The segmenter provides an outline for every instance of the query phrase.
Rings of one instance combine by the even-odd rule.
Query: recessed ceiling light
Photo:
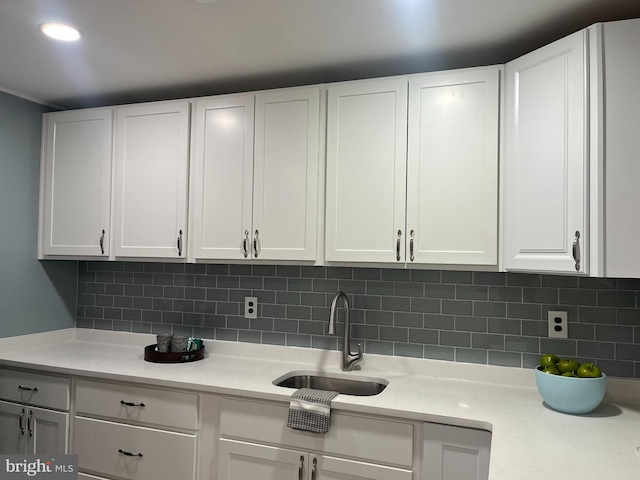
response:
[[[203,4],[208,4],[215,3],[219,0],[194,0],[195,2]]]
[[[65,24],[57,23],[44,23],[39,25],[39,30],[44,34],[51,38],[58,40],[65,41],[76,41],[80,39],[80,32],[75,28],[71,26]]]

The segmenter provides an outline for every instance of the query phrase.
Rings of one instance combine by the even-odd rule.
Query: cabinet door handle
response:
[[[105,253],[104,244],[105,234],[105,230],[103,229],[101,233],[100,240],[99,242],[101,250],[101,254],[104,255]]]
[[[257,258],[259,253],[258,250],[259,231],[257,230],[255,230],[254,238],[253,243],[254,257]]]
[[[300,456],[300,463],[298,473],[298,480],[303,480],[304,460],[304,456]]]
[[[118,452],[126,456],[130,456],[143,457],[143,454],[139,452],[130,452],[120,449],[119,448]]]
[[[22,436],[24,436],[25,432],[24,423],[25,411],[24,407],[21,412],[21,414],[19,418],[19,426],[21,433]]]
[[[245,258],[247,258],[249,253],[248,249],[249,237],[249,231],[247,230],[246,229],[244,233],[243,244],[243,254]]]
[[[29,391],[38,392],[38,388],[36,387],[27,387],[19,384],[18,389],[24,391]]]
[[[580,237],[580,232],[576,230],[575,234],[575,238],[573,244],[573,256],[575,263],[575,267],[576,271],[580,271],[580,263],[581,259],[580,252],[580,245],[579,241]]]
[[[34,411],[30,410],[27,422],[29,437],[33,437],[34,429],[34,425],[33,412]]]
[[[415,232],[416,231],[412,230],[410,232],[410,261],[413,262],[414,260],[414,236]]]
[[[145,407],[146,405],[142,402],[139,403],[129,402],[122,400],[121,399],[120,404],[127,406],[136,407]]]
[[[179,235],[177,239],[177,241],[178,255],[181,256],[182,254],[183,233],[183,231],[181,230],[179,230]]]
[[[402,234],[401,230],[398,230],[397,234],[396,253],[396,260],[399,261],[400,261],[400,254],[401,238]]]
[[[317,458],[314,457],[313,461],[313,465],[311,475],[311,480],[316,480],[317,466]]]

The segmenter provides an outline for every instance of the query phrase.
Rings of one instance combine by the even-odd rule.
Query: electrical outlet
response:
[[[564,311],[548,311],[548,337],[553,338],[568,338],[568,312]]]
[[[245,301],[244,318],[253,319],[257,319],[257,312],[258,306],[257,297],[245,297]]]

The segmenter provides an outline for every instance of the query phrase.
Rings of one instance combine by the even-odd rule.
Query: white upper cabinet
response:
[[[42,200],[40,245],[39,257],[51,255],[109,257],[112,148],[112,109],[106,108],[45,114],[44,120],[44,152],[42,168]]]
[[[331,85],[328,92],[326,248],[327,261],[414,264],[497,265],[499,99],[500,67],[489,67],[387,79]]]
[[[189,102],[162,102],[123,107],[117,110],[115,148],[115,171],[114,256],[121,257],[185,258],[187,234],[187,188],[189,137]]]
[[[498,176],[500,68],[491,68],[446,72],[409,77],[409,112],[407,194],[407,263],[440,264],[496,265],[498,252]]]
[[[553,272],[589,273],[588,239],[588,137],[586,49],[586,31],[580,31],[506,64],[506,136],[504,194],[504,269],[509,270],[531,270]]]
[[[216,97],[195,101],[193,125],[193,147],[191,173],[192,202],[191,207],[192,249],[190,254],[197,259],[243,259],[249,256],[252,225],[254,94]]]
[[[407,77],[329,85],[328,91],[327,136],[325,255],[326,261],[364,262],[381,263],[404,262],[405,236],[407,105]]]
[[[319,172],[319,118],[320,92],[318,87],[303,89],[267,91],[256,95],[253,221],[253,256],[259,259],[312,261],[316,258],[317,220],[319,201],[318,186]]]
[[[591,241],[598,246],[595,252],[604,263],[604,271],[599,274],[609,277],[640,278],[640,223],[637,218],[640,204],[640,162],[638,158],[640,150],[640,137],[638,117],[640,110],[640,91],[637,86],[640,75],[640,20],[635,19],[597,25],[590,29],[591,49],[597,60],[592,62],[590,86],[598,88],[592,95],[592,104],[599,113],[598,120],[592,119],[591,123],[592,133],[591,154],[600,156],[597,161],[591,160],[591,189],[600,191],[596,205],[592,195],[591,214],[605,214],[598,223],[600,235]],[[599,185],[594,185],[594,179],[599,179]]]
[[[191,173],[193,250],[191,254],[194,259],[242,260],[246,259],[269,260],[314,261],[317,255],[317,213],[321,198],[318,187],[321,176],[319,154],[320,87],[308,88],[275,90],[256,94],[219,97],[196,100],[194,114],[194,147]]]

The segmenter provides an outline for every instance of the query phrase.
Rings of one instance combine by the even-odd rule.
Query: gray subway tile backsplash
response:
[[[640,279],[608,279],[516,273],[303,266],[186,264],[130,262],[80,262],[78,280],[77,327],[156,334],[171,332],[210,339],[336,350],[342,346],[341,338],[325,334],[332,297],[340,288],[347,293],[351,303],[352,337],[368,353],[528,368],[536,364],[541,354],[551,352],[596,362],[611,376],[640,377]],[[548,310],[566,310],[569,316],[569,340],[547,338],[547,314]],[[245,295],[258,297],[258,318],[250,320],[243,317]],[[337,332],[343,332],[343,324],[340,320]]]

